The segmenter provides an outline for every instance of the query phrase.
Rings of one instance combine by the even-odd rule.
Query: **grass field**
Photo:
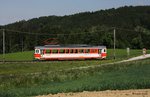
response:
[[[52,93],[69,92],[74,92],[102,90],[108,90],[114,89],[112,90],[121,89],[135,89],[150,88],[150,59],[146,59],[146,60],[137,61],[125,63],[110,65],[93,68],[83,69],[84,70],[79,69],[71,70],[53,70],[50,72],[45,72],[32,74],[28,73],[16,74],[1,74],[0,79],[0,97],[16,97],[40,95]]]
[[[40,63],[4,63],[6,64],[0,63],[0,97],[15,97],[32,96],[36,95],[53,93],[64,92],[73,92],[86,91],[84,90],[90,91],[97,90],[118,89],[131,89],[146,88],[150,88],[150,59],[125,63],[111,65],[103,66],[95,68],[79,69],[70,69],[72,68],[84,66],[99,65],[105,63],[114,62],[113,58],[113,50],[109,49],[108,52],[108,57],[106,60],[102,60],[70,61],[55,61]],[[31,55],[31,56],[25,59],[29,60],[33,59],[31,58],[33,52],[31,51],[29,52],[24,52],[25,54],[23,57],[21,53],[9,54],[5,56],[7,57],[14,60],[24,60],[22,59],[28,56]],[[116,55],[117,56],[115,61],[118,60],[127,59],[126,50],[119,50],[118,48]],[[141,50],[133,50],[130,55],[129,57],[136,56],[141,54]],[[16,55],[20,55],[19,57]],[[15,56],[17,57],[12,57]]]
[[[23,52],[11,53],[5,54],[5,60],[8,61],[28,61],[29,60],[30,61],[34,59],[34,55],[33,57],[34,51],[25,51]],[[3,60],[3,56],[1,53],[0,58],[0,60]]]

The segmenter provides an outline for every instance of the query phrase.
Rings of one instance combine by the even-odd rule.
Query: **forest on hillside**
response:
[[[24,20],[20,21],[10,24],[4,26],[0,26],[0,28],[5,29],[6,37],[6,51],[8,52],[12,52],[20,50],[31,50],[37,45],[44,45],[43,41],[49,38],[57,38],[59,42],[59,44],[82,44],[101,45],[105,45],[109,48],[113,48],[113,32],[115,28],[116,30],[116,47],[119,48],[124,48],[129,47],[135,49],[140,49],[144,47],[146,48],[150,48],[150,41],[149,43],[150,37],[150,6],[126,6],[115,9],[115,8],[103,10],[101,10],[93,12],[86,12],[63,16],[47,16],[36,18],[31,19],[26,21]],[[2,44],[2,30],[0,32],[0,41]],[[0,48],[2,48],[2,45],[0,45]],[[1,53],[3,51],[1,50],[0,50]]]

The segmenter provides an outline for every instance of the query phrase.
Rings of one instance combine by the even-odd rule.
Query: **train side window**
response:
[[[95,49],[95,53],[98,53],[98,49]]]
[[[85,53],[90,53],[90,49],[85,49]]]
[[[52,52],[48,49],[46,49],[46,54],[48,54]]]
[[[64,49],[60,49],[59,53],[64,53],[66,51]]]
[[[78,53],[78,49],[74,49],[74,53]]]
[[[56,52],[57,54],[59,50],[56,50]]]
[[[70,49],[70,53],[73,53],[73,49]]]
[[[69,49],[66,49],[66,53],[69,53]]]
[[[91,49],[91,53],[97,53],[97,49]]]
[[[79,52],[80,53],[84,53],[84,49],[80,49]]]
[[[53,49],[52,52],[53,53],[58,53],[58,50],[57,49]]]
[[[94,52],[92,48],[90,52],[93,53]]]

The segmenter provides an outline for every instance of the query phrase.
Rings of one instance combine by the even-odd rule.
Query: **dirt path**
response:
[[[88,91],[77,93],[59,93],[54,95],[50,94],[49,95],[37,96],[38,97],[150,97],[150,89],[141,89],[139,90],[121,90],[109,91],[111,90],[104,91],[100,91],[86,92]]]
[[[71,70],[76,69],[84,69],[91,68],[98,67],[106,65],[116,64],[123,63],[131,61],[142,60],[143,59],[150,58],[150,54],[146,54],[145,56],[143,55],[135,57],[125,60],[115,62],[111,63],[107,63],[98,65],[86,66],[79,67],[71,68]],[[68,70],[70,70],[69,68]]]
[[[126,61],[129,61],[139,60],[143,59],[150,58],[150,54],[146,54],[145,56],[143,55],[136,57],[131,58]]]

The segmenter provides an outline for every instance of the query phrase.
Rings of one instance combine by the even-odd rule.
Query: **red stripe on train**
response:
[[[36,58],[40,58],[42,56],[39,54],[34,54],[35,59]]]

